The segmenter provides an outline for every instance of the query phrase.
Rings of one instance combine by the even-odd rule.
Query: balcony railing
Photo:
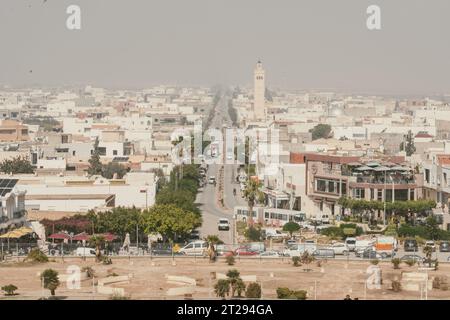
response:
[[[400,178],[386,179],[385,181],[384,177],[356,177],[356,182],[359,183],[380,184],[386,184],[388,185],[393,183],[396,184],[413,184],[415,183],[415,179],[407,178]]]

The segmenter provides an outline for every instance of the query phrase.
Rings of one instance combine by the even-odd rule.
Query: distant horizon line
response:
[[[0,83],[0,90],[6,90],[49,89],[61,89],[68,88],[77,89],[82,89],[88,86],[95,88],[100,88],[108,90],[126,90],[137,91],[149,89],[160,86],[166,87],[185,88],[208,88],[210,89],[216,87],[238,87],[251,90],[253,86],[250,84],[215,84],[211,85],[201,84],[157,83],[159,84],[136,85],[108,85],[96,83],[89,83],[68,84],[10,84]],[[413,97],[434,97],[441,96],[442,98],[449,97],[450,99],[450,92],[446,93],[442,92],[409,92],[403,91],[391,92],[380,90],[343,89],[324,87],[294,88],[278,85],[266,86],[268,90],[273,90],[303,93],[324,93],[326,92],[339,94],[358,95],[368,96]]]

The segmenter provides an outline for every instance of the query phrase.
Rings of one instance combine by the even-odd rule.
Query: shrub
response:
[[[11,284],[1,287],[1,290],[5,292],[5,296],[11,296],[15,295],[15,291],[18,289],[15,285]]]
[[[27,256],[27,260],[34,262],[45,263],[49,261],[48,257],[40,250],[41,249],[36,248],[30,251]]]
[[[293,264],[295,267],[299,266],[300,258],[299,256],[293,256],[292,258]]]
[[[379,260],[377,259],[373,259],[370,261],[372,265],[378,265],[379,264]]]
[[[226,257],[226,263],[231,266],[235,264],[235,259],[234,255],[230,255]]]
[[[401,260],[398,258],[393,258],[391,261],[393,265],[394,269],[399,269],[399,264],[400,266]]]
[[[295,291],[290,290],[289,288],[283,287],[278,287],[276,293],[277,291],[277,295],[278,299],[290,299],[305,300],[307,297],[307,291],[303,290]]]
[[[289,298],[291,294],[291,290],[289,288],[285,287],[280,287],[276,289],[278,299],[288,299],[288,296]]]
[[[309,264],[315,260],[314,256],[313,256],[307,251],[305,251],[300,258],[300,262],[303,264]]]
[[[116,293],[112,295],[108,298],[111,300],[129,300],[132,298],[129,296],[123,296]]]
[[[107,265],[111,265],[112,263],[111,257],[110,259],[108,256],[102,256],[101,259],[102,264]]]
[[[410,267],[415,265],[416,261],[412,259],[404,261],[409,267],[410,265]]]
[[[301,300],[306,300],[307,298],[307,291],[303,290],[298,290],[300,291],[294,291],[292,292],[292,296],[296,298],[294,299]]]
[[[113,272],[112,273],[108,273],[107,276],[108,277],[115,277],[119,276],[117,273]]]
[[[253,283],[248,284],[245,295],[247,299],[248,298],[253,298],[257,299],[261,298],[261,285],[255,282],[251,282]]]
[[[393,280],[391,286],[392,284],[392,289],[394,292],[398,292],[401,291],[401,285],[400,281],[396,280]]]

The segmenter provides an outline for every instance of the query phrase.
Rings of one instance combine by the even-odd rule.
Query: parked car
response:
[[[349,250],[345,243],[335,243],[325,249],[333,250],[335,255],[347,255],[349,254]]]
[[[218,222],[218,229],[219,231],[224,230],[228,231],[230,228],[230,223],[228,219],[224,218],[220,218]]]
[[[422,262],[426,259],[425,258],[418,255],[414,255],[408,254],[410,255],[405,255],[400,258],[400,259],[402,262],[409,261],[414,261],[420,263],[424,263]]]
[[[281,252],[275,251],[267,251],[260,253],[260,257],[265,258],[278,258],[282,256],[283,255],[279,253]]]
[[[435,250],[436,252],[436,247],[435,242],[431,240],[427,240],[425,243],[425,247],[430,247],[434,253]]]
[[[195,241],[188,244],[184,247],[179,250],[179,253],[182,254],[190,256],[202,256],[206,255],[206,250],[208,249],[208,245],[206,241],[198,240],[199,241]]]
[[[363,248],[359,248],[354,251],[355,252],[355,256],[358,257],[362,257],[362,256],[364,252],[365,251],[369,249],[372,249],[373,251],[373,246],[368,246],[370,247]]]
[[[267,228],[265,229],[264,230],[265,238],[267,239],[280,240],[284,239],[289,238],[289,234],[281,232],[280,230],[273,228]]]
[[[448,241],[441,241],[440,245],[439,246],[439,251],[442,252],[450,252],[450,242]]]
[[[254,256],[259,254],[259,252],[251,248],[247,247],[240,247],[234,251],[234,255],[239,256]]]
[[[335,251],[332,249],[318,249],[314,251],[312,255],[317,259],[324,259],[331,258],[335,258]]]
[[[179,255],[182,253],[178,252],[173,252],[173,249],[171,244],[169,243],[152,243],[151,254],[154,255],[161,255],[165,256],[172,255]]]
[[[317,248],[318,247],[314,244],[308,243],[300,243],[289,246],[285,251],[284,249],[283,255],[292,257],[296,256],[300,256],[306,251],[308,251],[311,255]]]
[[[418,247],[417,240],[413,239],[406,239],[404,242],[404,251],[407,252],[416,252],[418,251]]]
[[[373,248],[369,248],[365,250],[362,255],[362,258],[367,259],[380,259],[382,258],[380,254],[378,254]]]
[[[200,240],[200,232],[198,230],[194,230],[190,233],[189,238],[191,241]]]
[[[91,257],[96,255],[96,251],[95,248],[80,247],[76,249],[76,251],[75,255],[78,256],[84,256],[88,257],[91,256]]]
[[[292,245],[294,245],[298,243],[297,240],[292,239],[288,239],[286,243],[288,247]]]

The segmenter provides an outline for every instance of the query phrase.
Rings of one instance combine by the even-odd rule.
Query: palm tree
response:
[[[227,273],[228,280],[231,286],[231,296],[234,297],[236,292],[239,286],[239,296],[242,291],[241,287],[243,284],[244,283],[239,283],[243,281],[242,280],[240,277],[240,272],[235,269],[231,269],[233,270],[229,270]],[[245,285],[244,284],[244,289],[245,289]]]
[[[253,209],[255,205],[259,202],[263,202],[263,199],[264,195],[259,189],[259,185],[258,181],[253,179],[249,179],[243,193],[248,205],[248,218],[247,220],[250,225],[253,223]]]
[[[101,248],[104,244],[105,243],[105,239],[103,236],[99,235],[94,235],[89,239],[89,243],[94,246],[95,246],[96,250],[96,260],[98,263],[101,259]]]
[[[52,296],[55,296],[55,291],[60,284],[58,276],[58,272],[52,269],[47,269],[41,273],[41,279],[43,282],[44,288],[49,289],[51,293]]]
[[[225,296],[229,294],[230,288],[230,284],[228,280],[224,279],[220,279],[216,284],[214,287],[214,290],[217,296],[222,298],[225,299]]]

